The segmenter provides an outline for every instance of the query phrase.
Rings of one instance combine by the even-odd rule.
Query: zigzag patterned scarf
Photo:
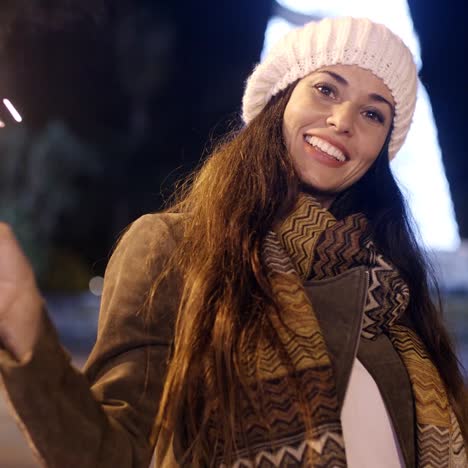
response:
[[[341,425],[333,368],[316,315],[303,286],[304,280],[329,278],[351,268],[364,265],[369,269],[369,283],[361,335],[362,339],[372,339],[380,333],[386,333],[407,368],[415,401],[418,467],[464,467],[468,464],[460,428],[450,404],[442,381],[421,340],[411,329],[398,323],[398,319],[407,307],[409,296],[408,288],[397,272],[376,250],[368,235],[367,222],[362,214],[351,215],[338,222],[329,211],[324,209],[310,196],[301,194],[292,213],[266,236],[262,249],[262,257],[280,312],[271,309],[268,314],[271,326],[282,345],[282,350],[277,350],[271,337],[263,336],[255,349],[240,349],[240,365],[251,378],[252,384],[243,396],[247,402],[261,393],[263,400],[265,423],[259,423],[258,416],[248,403],[244,404],[245,414],[242,425],[249,441],[249,448],[236,450],[234,467],[346,467],[346,454]],[[297,393],[291,386],[291,370],[297,383],[306,401],[298,401]],[[251,359],[254,352],[257,358],[254,364]]]

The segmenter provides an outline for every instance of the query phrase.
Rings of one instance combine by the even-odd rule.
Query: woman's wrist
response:
[[[44,306],[44,301],[40,293],[36,288],[22,294],[12,306],[10,311],[3,319],[1,326],[1,333],[0,340],[5,348],[20,362],[27,360],[32,351],[39,336],[41,325],[42,310]]]

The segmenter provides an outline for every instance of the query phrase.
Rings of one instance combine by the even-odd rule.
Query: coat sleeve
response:
[[[71,365],[69,353],[60,345],[57,333],[48,316],[44,310],[41,332],[31,353],[21,363],[4,349],[0,351],[0,371],[7,400],[20,427],[42,465],[50,468],[149,467],[153,450],[149,439],[163,385],[177,306],[177,278],[169,276],[160,289],[151,323],[147,326],[140,312],[144,297],[156,273],[160,271],[168,255],[175,245],[172,227],[167,221],[168,214],[151,214],[139,218],[122,237],[108,264],[105,275],[96,343],[83,370],[79,371]]]

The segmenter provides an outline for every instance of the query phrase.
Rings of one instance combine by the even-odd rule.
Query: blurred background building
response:
[[[240,0],[233,2],[209,0],[204,2],[157,0],[4,0],[0,5],[0,218],[10,222],[35,268],[51,314],[66,347],[72,352],[76,364],[80,367],[94,343],[102,282],[107,261],[120,232],[132,221],[144,213],[158,211],[171,194],[174,182],[190,172],[207,152],[218,136],[240,124],[240,106],[244,83],[251,70],[272,43],[293,26],[329,15],[365,16],[384,23],[404,38],[419,65],[421,81],[416,115],[408,140],[392,167],[407,196],[424,245],[428,249],[436,265],[446,307],[447,320],[458,346],[460,358],[468,367],[468,189],[468,159],[465,148],[468,95],[464,56],[467,40],[465,3],[459,0],[445,4],[432,0],[388,0],[376,2],[361,0]],[[0,399],[0,466],[7,468],[31,467],[35,465]]]

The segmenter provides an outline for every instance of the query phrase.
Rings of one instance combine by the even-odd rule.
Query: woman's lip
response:
[[[349,155],[347,150],[342,144],[337,141],[333,140],[333,139],[326,136],[307,134],[305,134],[304,137],[305,138],[308,136],[315,136],[327,142],[341,151],[344,155],[347,161],[349,159]]]
[[[318,148],[314,147],[304,140],[305,152],[319,162],[325,165],[330,167],[337,168],[342,167],[348,161],[339,161],[335,158],[325,153]]]

